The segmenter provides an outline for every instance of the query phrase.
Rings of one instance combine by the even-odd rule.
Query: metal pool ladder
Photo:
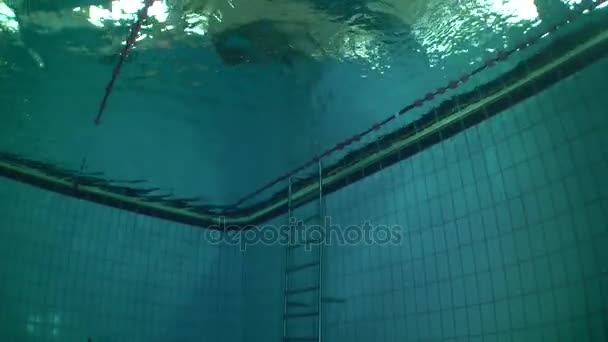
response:
[[[283,342],[322,342],[322,302],[323,246],[325,241],[323,239],[325,231],[322,164],[318,162],[318,184],[317,191],[313,194],[315,198],[308,204],[297,210],[303,213],[294,213],[297,205],[294,201],[292,188],[293,178],[289,179],[288,195],[289,242],[286,246],[284,278]]]

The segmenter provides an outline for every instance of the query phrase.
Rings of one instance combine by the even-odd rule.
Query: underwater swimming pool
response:
[[[531,1],[459,1],[358,3],[285,2],[271,8],[264,2],[154,2],[136,43],[118,74],[99,126],[92,123],[140,2],[118,1],[54,4],[34,1],[7,1],[0,14],[3,31],[0,36],[1,158],[0,201],[0,290],[6,306],[0,312],[0,334],[8,341],[191,341],[206,339],[235,341],[404,340],[412,341],[531,340],[598,341],[607,338],[608,275],[600,260],[606,260],[608,188],[603,176],[608,170],[605,105],[601,90],[607,69],[605,8],[583,13],[578,3]],[[282,232],[290,218],[310,219],[306,226],[340,233],[390,227],[400,238],[389,243],[358,238],[310,244],[298,250],[268,231]],[[199,229],[236,216],[251,235]],[[277,177],[305,163],[305,167],[256,192]],[[314,156],[329,150],[318,171]]]

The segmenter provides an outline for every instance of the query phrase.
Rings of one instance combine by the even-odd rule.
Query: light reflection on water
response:
[[[493,48],[502,48],[507,42],[506,32],[512,27],[518,27],[525,32],[538,23],[538,13],[533,0],[490,0],[458,1],[436,0],[433,4],[434,11],[431,11],[416,24],[415,31],[417,40],[424,48],[429,58],[431,65],[452,55],[468,53],[470,49],[480,48],[487,45],[491,40]]]

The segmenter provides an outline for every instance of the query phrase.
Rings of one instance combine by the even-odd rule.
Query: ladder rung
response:
[[[296,307],[310,307],[311,305],[311,304],[300,302],[287,302],[287,306]]]
[[[317,261],[312,261],[314,262],[310,262],[288,268],[286,270],[287,273],[291,273],[295,272],[309,268],[314,267],[319,265],[319,262]]]
[[[322,240],[315,239],[313,240],[305,241],[303,242],[291,245],[288,246],[289,249],[295,249],[307,245],[315,243],[318,243]]]
[[[284,338],[284,340],[286,342],[311,342],[318,341],[318,338],[316,337],[303,337],[287,338],[288,337]]]
[[[314,312],[296,313],[290,314],[286,314],[285,317],[288,318],[298,318],[309,317],[318,316],[320,312],[316,311]]]
[[[287,295],[303,293],[316,291],[319,290],[319,286],[309,286],[311,287],[306,287],[304,288],[286,291],[286,293]]]

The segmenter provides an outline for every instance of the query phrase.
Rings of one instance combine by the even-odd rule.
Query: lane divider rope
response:
[[[95,118],[94,122],[97,126],[101,123],[101,119],[107,106],[108,99],[114,88],[114,85],[120,73],[129,51],[135,44],[135,43],[144,21],[148,16],[148,10],[157,0],[145,0],[143,8],[138,13],[137,19],[135,23],[131,28],[130,32],[126,40],[125,45],[120,52],[118,61],[113,70],[111,78],[105,89],[105,93],[99,106],[98,112]]]

